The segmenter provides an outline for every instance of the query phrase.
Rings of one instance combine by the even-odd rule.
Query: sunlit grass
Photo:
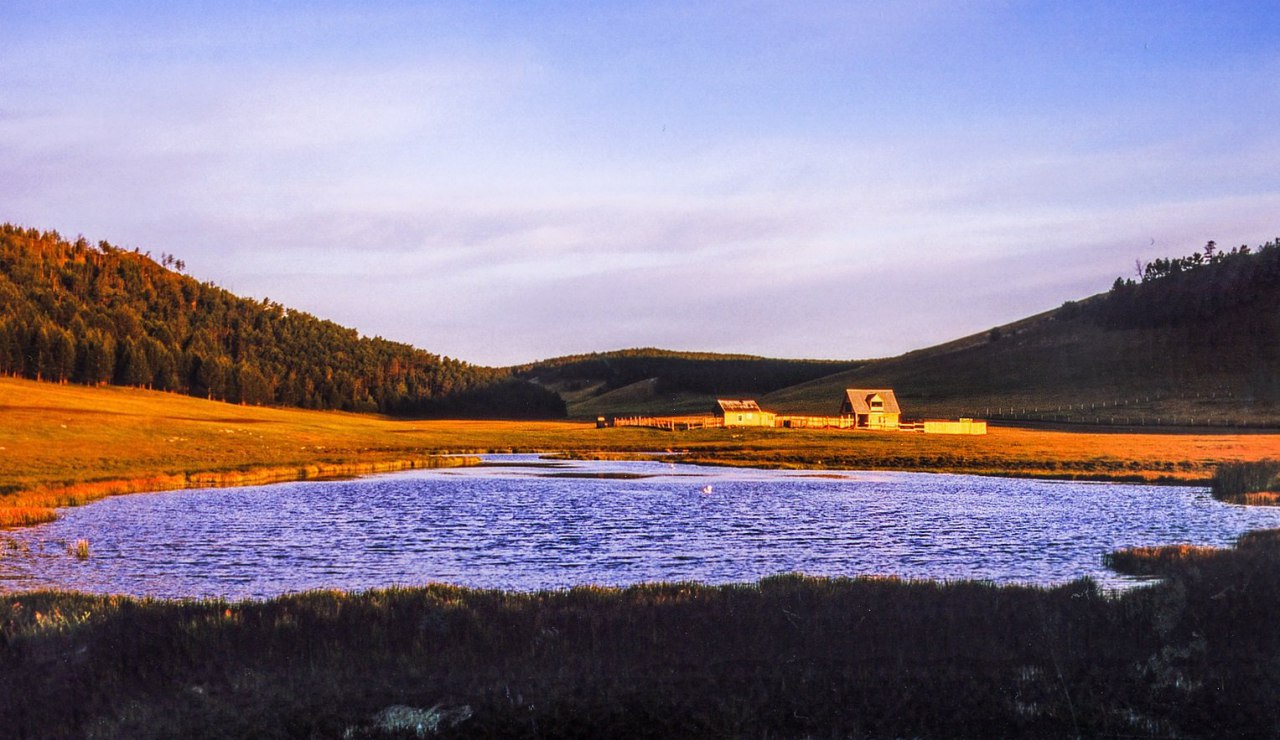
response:
[[[53,521],[57,518],[57,511],[53,508],[42,506],[28,506],[0,506],[0,528],[7,528],[27,526]]]
[[[430,464],[435,454],[495,452],[554,452],[601,457],[670,450],[679,454],[668,459],[715,464],[802,468],[913,470],[1041,477],[1158,482],[1207,482],[1219,463],[1260,460],[1280,448],[1280,435],[1187,435],[1087,434],[996,428],[983,437],[811,430],[721,429],[676,433],[636,428],[598,429],[591,423],[445,420],[407,421],[369,415],[239,406],[171,394],[114,387],[93,388],[0,378],[0,526],[19,526],[48,520],[56,507],[80,505],[111,494],[203,486],[238,485],[337,475],[350,475]]]

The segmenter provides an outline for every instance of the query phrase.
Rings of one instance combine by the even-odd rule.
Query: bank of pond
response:
[[[260,598],[156,598],[30,589],[0,596],[0,724],[10,736],[196,737],[207,736],[310,737],[709,736],[840,737],[1273,736],[1280,724],[1280,530],[1171,537],[1162,530],[1095,556],[1099,566],[1145,584],[1091,577],[943,578],[780,574],[721,582],[635,583],[630,569],[615,587],[558,582],[546,588],[476,588],[436,584],[358,590],[312,590]],[[554,554],[561,564],[581,562],[587,549],[616,566],[609,548],[636,525],[597,531],[585,508],[616,519],[608,500],[651,502],[642,519],[684,502],[683,519],[694,509],[739,563],[774,544],[772,517],[796,517],[802,496],[826,502],[807,528],[819,553],[823,535],[854,551],[834,523],[856,510],[871,530],[885,532],[904,500],[933,511],[931,548],[967,551],[947,533],[939,501],[922,492],[949,479],[871,475],[872,496],[837,478],[727,471],[702,478],[683,468],[642,467],[652,477],[565,477],[579,468],[502,462],[493,467],[368,479],[362,485],[383,486],[384,506],[401,520],[428,507],[442,517],[445,499],[400,492],[390,482],[440,478],[498,494],[509,481],[532,483],[544,498],[515,498],[508,512],[540,508],[543,530],[571,511],[586,549],[563,548]],[[1049,530],[1084,515],[1044,511],[1076,497],[1087,510],[1100,506],[1102,487],[1027,481],[1028,500],[1015,507],[1014,523],[1035,508]],[[962,479],[947,516],[987,523],[978,529],[992,539],[1004,525],[990,518],[1006,489],[987,490]],[[1191,511],[1254,512],[1213,501],[1204,490],[1135,487],[1124,494],[1151,502],[1190,501]],[[290,487],[310,505],[286,512],[301,530],[312,527],[299,513],[326,501],[349,508],[343,489]],[[84,558],[72,547],[32,558],[83,568],[111,558],[108,547],[91,540]],[[177,493],[112,499],[84,509],[131,501],[161,503]],[[296,568],[307,570],[309,544],[291,540]],[[595,473],[637,473],[636,467],[610,463]],[[698,569],[724,566],[709,554],[693,561]],[[551,558],[522,574],[556,573]],[[1070,556],[1055,556],[1061,574],[1075,567]],[[169,588],[181,578],[142,573]],[[571,493],[587,482],[591,507]],[[355,513],[365,527],[378,529],[375,515]],[[520,560],[518,548],[501,556],[508,566]],[[193,561],[222,568],[201,550]],[[1222,531],[1259,521],[1231,519]],[[651,540],[634,531],[628,548]],[[715,499],[743,496],[744,508]],[[468,504],[491,510],[498,498]],[[203,536],[185,532],[191,550]],[[475,531],[499,527],[500,515]],[[1079,520],[1082,538],[1093,520]]]
[[[1164,579],[1145,588],[1108,593],[1087,579],[1049,588],[981,583],[775,576],[749,585],[662,584],[520,593],[436,585],[349,593],[317,591],[260,601],[169,601],[42,591],[0,597],[0,718],[11,736],[200,737],[412,737],[420,724],[452,737],[678,736],[1035,736],[1272,736],[1279,716],[1280,637],[1273,620],[1280,611],[1280,536],[1266,532],[1247,535],[1232,549],[1136,551],[1114,561],[1117,566]]]

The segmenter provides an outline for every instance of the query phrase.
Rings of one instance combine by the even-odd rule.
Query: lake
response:
[[[920,473],[777,471],[690,466],[657,462],[592,462],[544,460],[532,455],[487,456],[480,467],[418,470],[363,478],[120,496],[66,511],[58,522],[0,534],[0,591],[51,588],[164,597],[264,597],[315,588],[351,589],[444,582],[474,587],[531,590],[587,584],[625,585],[649,581],[745,582],[788,571],[830,576],[891,575],[904,578],[979,579],[1002,583],[1056,584],[1087,575],[1113,588],[1133,582],[1102,567],[1102,554],[1120,547],[1180,543],[1226,545],[1249,529],[1280,527],[1280,509],[1231,506],[1213,500],[1204,488],[1066,482]],[[77,539],[89,540],[91,557],[77,560],[67,549]]]

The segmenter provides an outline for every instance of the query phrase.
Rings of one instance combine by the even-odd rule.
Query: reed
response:
[[[1138,576],[1153,576],[1166,574],[1212,557],[1221,551],[1215,548],[1181,544],[1179,545],[1128,548],[1104,554],[1103,561],[1106,566],[1121,573]]]
[[[1220,464],[1215,470],[1212,481],[1212,493],[1215,498],[1229,502],[1262,505],[1272,505],[1280,501],[1280,460],[1270,459],[1236,462]]]
[[[25,505],[21,506],[0,506],[0,529],[28,526],[49,522],[57,519],[57,513],[55,509],[47,506],[40,506]]]
[[[68,543],[67,548],[68,554],[72,555],[79,560],[88,560],[90,553],[90,547],[87,539],[78,539],[73,543]]]
[[[1150,548],[1131,552],[1126,566],[1163,576],[1154,586],[1109,595],[1087,580],[1050,588],[870,579],[831,579],[789,575],[725,587],[680,583],[528,593],[471,590],[441,585],[351,593],[317,591],[260,602],[166,601],[52,592],[0,595],[0,722],[14,736],[179,736],[215,734],[235,736],[378,736],[375,718],[391,715],[461,717],[442,736],[911,736],[916,737],[1269,736],[1280,713],[1280,642],[1272,623],[1280,608],[1280,532],[1243,536],[1235,548]]]

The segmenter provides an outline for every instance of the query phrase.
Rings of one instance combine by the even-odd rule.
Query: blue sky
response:
[[[504,364],[579,352],[639,346],[799,357],[856,358],[892,355],[991,327],[1105,289],[1139,259],[1190,253],[1212,238],[1226,246],[1263,243],[1280,232],[1280,7],[1273,3],[955,2],[463,3],[9,2],[0,5],[0,220],[179,256],[193,275],[255,298],[265,297],[376,334],[474,362]]]

